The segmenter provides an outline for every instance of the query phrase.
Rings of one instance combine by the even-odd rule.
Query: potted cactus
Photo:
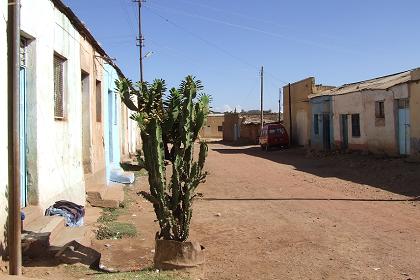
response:
[[[198,159],[194,160],[194,144],[209,112],[210,97],[202,92],[203,88],[200,81],[191,76],[187,76],[178,89],[173,88],[165,96],[166,86],[164,80],[155,80],[151,85],[146,82],[133,85],[131,81],[124,79],[116,81],[116,86],[122,100],[130,110],[136,112],[130,117],[137,122],[141,130],[142,146],[144,166],[148,172],[150,191],[138,193],[152,203],[161,230],[156,233],[155,267],[161,269],[169,269],[199,266],[204,262],[202,247],[196,242],[188,242],[190,224],[192,215],[192,203],[196,195],[196,190],[199,184],[205,180],[207,173],[203,170],[208,150],[206,142],[200,142],[199,147]],[[171,163],[172,172],[170,177],[166,175],[165,156]]]

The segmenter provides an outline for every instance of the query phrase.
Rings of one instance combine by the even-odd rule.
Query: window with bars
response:
[[[351,115],[352,127],[352,136],[355,137],[360,137],[361,133],[360,132],[360,118],[359,114],[353,114]]]
[[[57,55],[54,55],[53,68],[54,66],[54,117],[57,119],[64,119],[65,115],[64,104],[64,68],[66,60],[61,57]]]
[[[101,122],[102,120],[102,97],[101,86],[101,82],[97,80],[96,83],[96,120],[97,122]]]
[[[409,99],[405,98],[403,99],[398,99],[398,109],[402,109],[409,108]]]
[[[20,46],[20,66],[22,67],[26,67],[27,63],[27,41],[26,39],[21,37]]]
[[[375,104],[375,117],[378,118],[383,119],[385,118],[384,105],[384,101],[376,101]]]

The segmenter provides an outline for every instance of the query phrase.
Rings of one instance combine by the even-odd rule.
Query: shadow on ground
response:
[[[368,185],[398,194],[414,197],[420,196],[420,165],[415,163],[409,163],[401,158],[379,158],[369,155],[369,156],[357,154],[341,154],[318,157],[306,156],[306,150],[302,148],[295,148],[284,150],[279,149],[268,151],[262,151],[259,146],[251,146],[239,147],[231,146],[227,149],[222,146],[211,146],[211,150],[224,154],[243,154],[257,157],[283,164],[294,166],[297,170],[312,174],[323,178],[334,177],[351,182]],[[218,142],[225,145],[226,143]]]
[[[24,264],[25,267],[54,267],[63,264],[73,265],[76,264],[82,264],[89,267],[93,269],[98,269],[101,256],[101,254],[95,250],[89,247],[84,246],[76,241],[71,241],[62,247],[48,252],[42,256],[25,259]]]

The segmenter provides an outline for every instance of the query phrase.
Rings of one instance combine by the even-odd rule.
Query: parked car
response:
[[[271,147],[277,146],[278,147],[288,147],[289,145],[289,138],[286,130],[283,125],[279,124],[268,124],[263,127],[259,139],[259,143],[261,147],[263,150],[267,150]]]

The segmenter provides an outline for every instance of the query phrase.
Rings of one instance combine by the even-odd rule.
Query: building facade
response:
[[[417,129],[420,120],[415,106],[419,100],[418,96],[420,91],[419,79],[420,70],[416,69],[404,72],[360,82],[345,85],[310,96],[313,116],[314,119],[317,114],[324,114],[327,109],[329,110],[329,122],[333,124],[330,132],[333,136],[334,148],[367,151],[378,154],[399,155],[418,155],[420,149],[416,144],[418,137]],[[325,146],[318,145],[320,140],[315,134],[313,129],[312,139],[313,147],[325,149]],[[320,109],[320,104],[324,104],[324,109]]]
[[[84,25],[64,3],[59,0],[21,0],[20,93],[20,117],[21,207],[35,206],[43,211],[57,200],[67,200],[85,206],[86,198],[86,187],[95,178],[100,178],[101,182],[108,183],[111,169],[119,166],[123,146],[127,144],[127,152],[138,149],[138,126],[128,120],[129,112],[124,109],[114,85],[115,80],[124,76],[120,69],[112,61]],[[7,186],[8,182],[7,133],[3,133],[0,137],[1,162],[0,175],[0,256],[5,256],[5,226],[7,215]],[[0,0],[0,12],[5,20],[0,21],[0,85],[2,92],[7,93],[7,36],[6,32],[7,12],[7,0]],[[0,129],[7,132],[7,94],[1,94],[0,99],[0,115]],[[123,128],[122,118],[124,114],[127,126]]]
[[[310,77],[303,80],[287,85],[283,87],[283,113],[284,125],[288,132],[290,143],[293,145],[308,146],[310,143],[312,122],[311,109],[308,96],[332,88],[331,86],[315,85],[315,77]]]
[[[312,121],[311,138],[311,148],[322,150],[330,150],[334,143],[334,135],[332,99],[330,96],[321,96],[319,97],[311,98],[310,103],[312,115],[311,116]]]
[[[207,118],[206,122],[200,132],[200,138],[209,139],[222,139],[223,137],[223,132],[224,118],[225,118],[224,114],[209,114]]]

